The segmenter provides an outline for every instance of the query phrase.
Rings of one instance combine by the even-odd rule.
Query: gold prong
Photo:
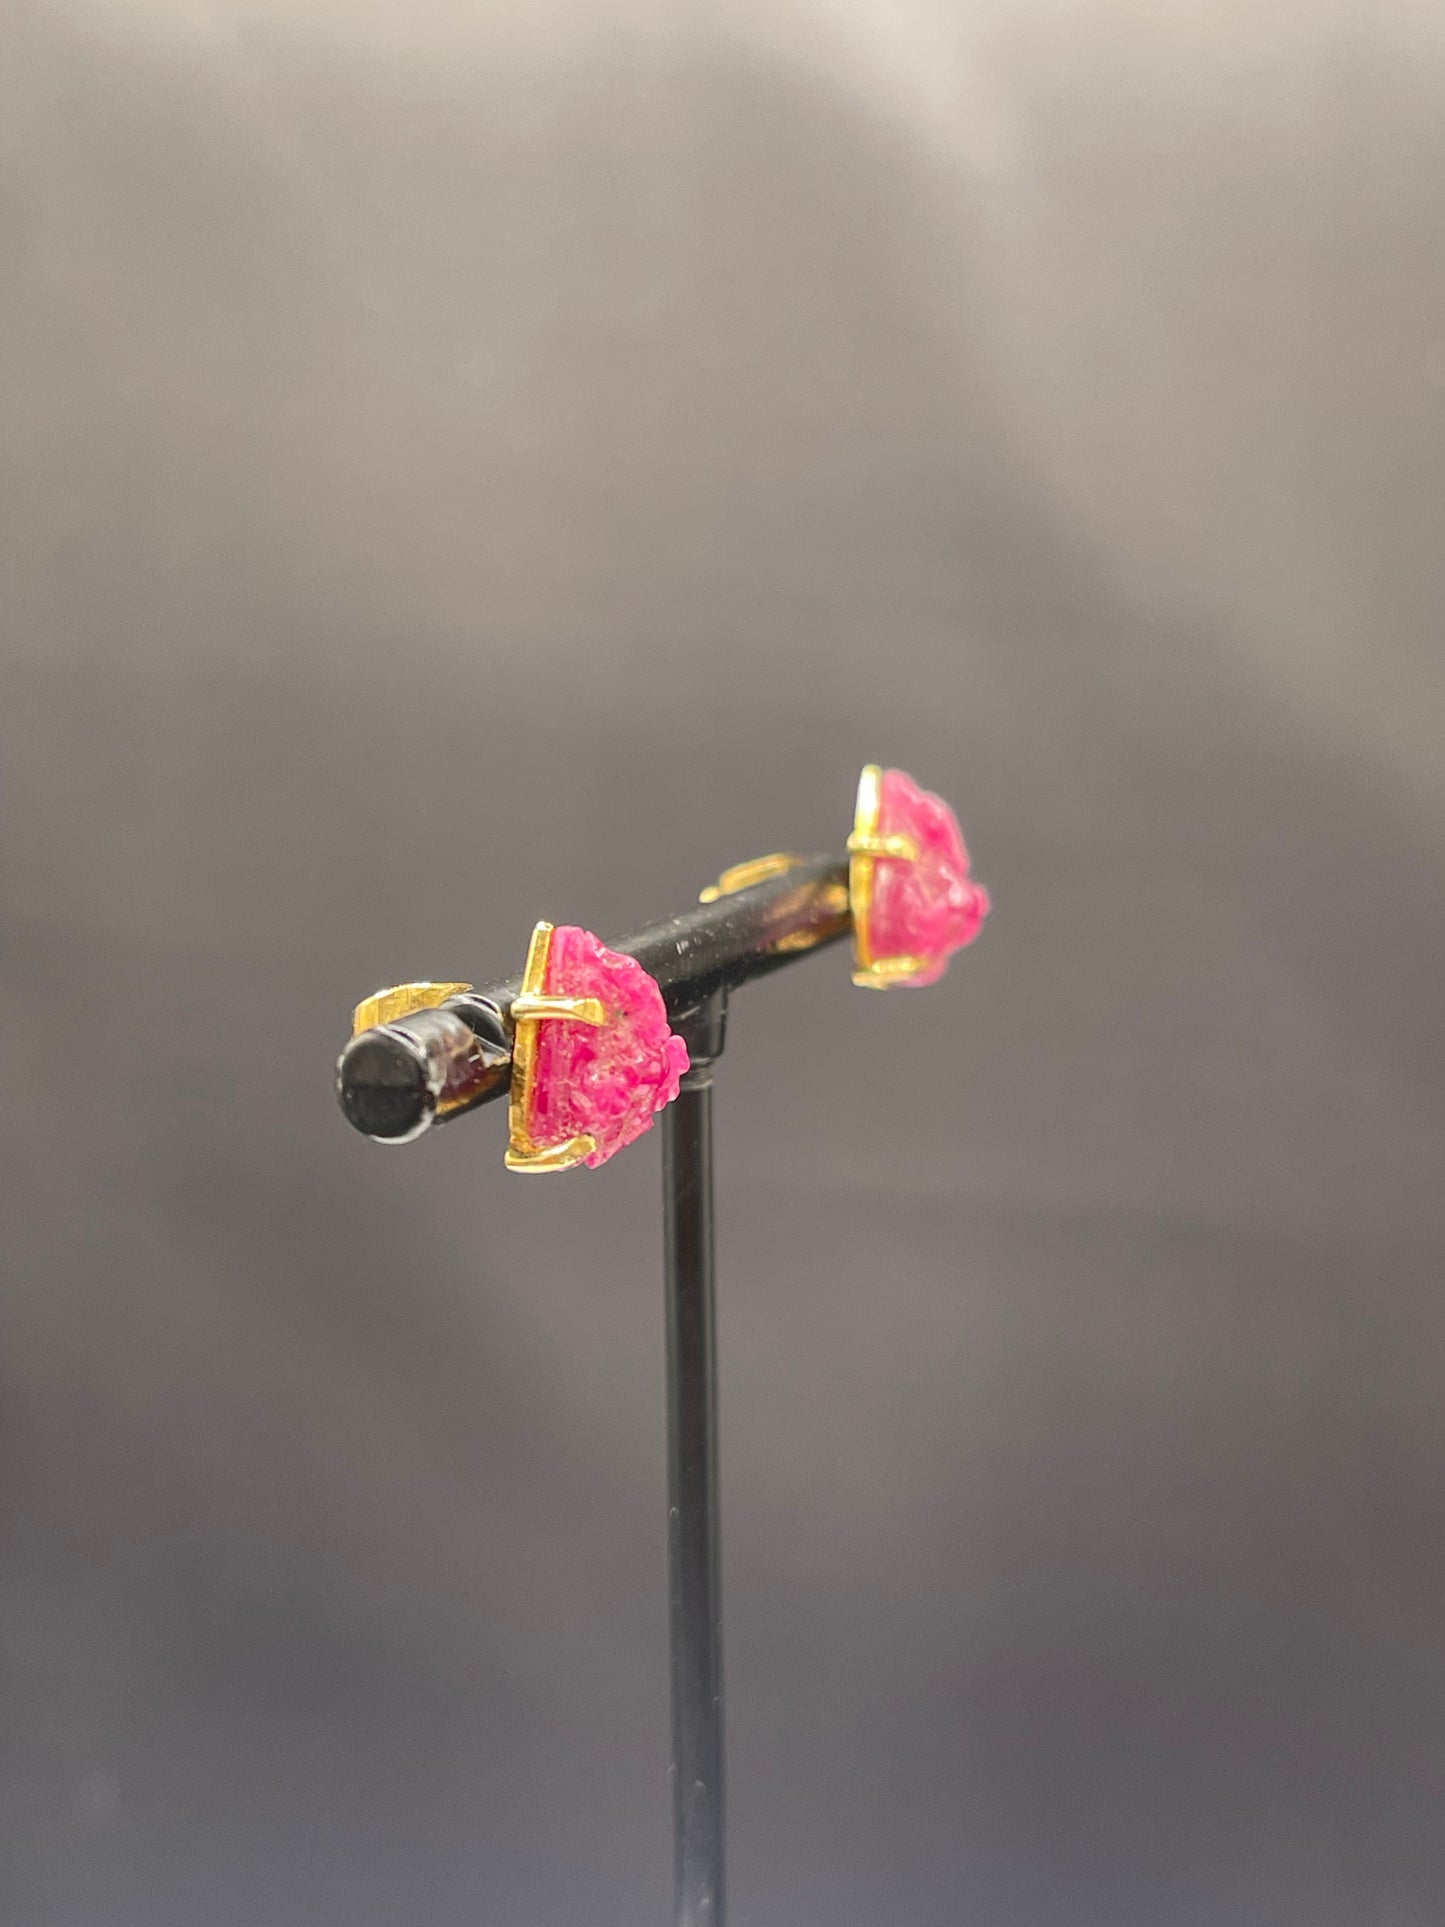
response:
[[[748,860],[731,867],[723,872],[716,883],[705,888],[699,895],[699,903],[710,903],[781,874],[805,861],[803,857],[788,853],[773,853],[766,856]]]
[[[855,970],[852,981],[858,987],[885,989],[898,982],[924,972],[929,966],[929,960],[915,956],[905,955],[875,960],[865,967]]]
[[[869,764],[861,772],[858,787],[853,832],[850,838],[849,893],[854,930],[856,975],[865,975],[873,962],[869,928],[875,858],[865,848],[853,849],[855,839],[862,843],[877,837],[881,810],[881,765]]]
[[[435,1008],[451,997],[472,989],[472,984],[464,982],[415,982],[382,989],[361,1001],[353,1010],[352,1036],[384,1024],[397,1021],[420,1010]]]
[[[918,863],[921,854],[915,838],[903,834],[883,835],[880,831],[883,771],[880,765],[869,764],[861,772],[857,796],[854,828],[846,843],[850,855],[849,894],[854,927],[855,947],[854,983],[860,987],[884,989],[929,969],[928,961],[914,956],[879,958],[873,954],[870,929],[876,865],[881,858]]]
[[[920,854],[916,840],[905,834],[895,834],[886,836],[861,834],[855,830],[847,839],[846,847],[850,854],[917,862]]]
[[[512,1000],[511,1013],[514,1022],[543,1019],[566,1019],[597,1027],[604,1026],[608,1020],[607,1011],[601,1001],[594,997],[563,997],[524,992]]]
[[[507,1169],[525,1169],[538,1152],[530,1131],[531,1096],[537,1038],[537,1026],[524,1018],[514,1023],[512,1072],[509,1107],[509,1143],[505,1158]],[[539,920],[532,933],[523,974],[521,996],[542,995],[553,925]]]
[[[509,1119],[509,1144],[503,1161],[508,1170],[524,1174],[542,1174],[575,1168],[597,1149],[595,1138],[585,1133],[557,1145],[538,1145],[530,1132],[539,1023],[549,1020],[568,1019],[595,1026],[605,1025],[609,1017],[601,1001],[595,998],[565,998],[547,994],[545,984],[554,925],[539,921],[532,932],[521,988],[510,1007],[514,1031]]]
[[[522,994],[542,994],[544,983],[554,925],[546,921],[537,921],[531,936],[522,981]]]
[[[595,1137],[584,1133],[556,1146],[522,1149],[509,1146],[504,1157],[505,1169],[525,1174],[540,1174],[571,1169],[584,1162],[597,1148]]]

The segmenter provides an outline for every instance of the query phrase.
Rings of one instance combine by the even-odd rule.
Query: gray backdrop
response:
[[[656,1141],[593,1176],[522,1186],[503,1175],[497,1111],[401,1152],[357,1140],[334,1111],[330,1071],[355,997],[399,977],[506,974],[539,914],[615,932],[681,904],[722,865],[769,848],[837,846],[863,760],[897,762],[954,799],[997,907],[983,940],[928,997],[864,997],[836,953],[745,994],[719,1102],[733,1917],[737,1927],[1437,1927],[1445,1916],[1445,1576],[1442,511],[1445,458],[1445,18],[1436,1],[1246,3],[645,0],[7,0],[0,29],[0,804],[3,904],[0,1628],[5,1666],[0,1917],[8,1927],[501,1927],[663,1921],[669,1896]]]

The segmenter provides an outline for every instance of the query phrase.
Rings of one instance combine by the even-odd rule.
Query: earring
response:
[[[991,907],[988,892],[970,878],[970,859],[953,811],[942,798],[921,790],[906,773],[869,764],[861,771],[853,830],[849,838],[849,892],[855,935],[855,984],[869,988],[920,987],[939,980],[952,952],[974,942]]]
[[[690,1059],[685,1042],[670,1029],[660,988],[635,959],[610,950],[585,929],[539,922],[532,933],[520,994],[510,1004],[514,1028],[507,1169],[524,1172],[562,1171],[582,1163],[594,1169],[649,1129],[653,1115],[675,1099]]]

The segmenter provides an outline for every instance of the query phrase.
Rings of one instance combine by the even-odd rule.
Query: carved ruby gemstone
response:
[[[689,1060],[686,1044],[671,1031],[659,987],[635,959],[610,950],[587,930],[561,925],[551,935],[545,986],[547,995],[599,998],[609,1019],[601,1028],[566,1018],[549,1018],[539,1024],[533,1078],[530,1130],[538,1144],[551,1145],[585,1133],[596,1139],[596,1149],[584,1161],[594,1169],[649,1129],[654,1115],[675,1099]]]
[[[988,892],[970,877],[970,859],[956,817],[943,798],[922,790],[904,771],[889,769],[882,773],[878,834],[910,836],[919,851],[917,862],[883,856],[875,859],[869,920],[870,947],[875,960],[910,955],[926,961],[923,970],[897,980],[901,985],[922,986],[937,981],[945,972],[950,954],[976,940],[991,906]]]

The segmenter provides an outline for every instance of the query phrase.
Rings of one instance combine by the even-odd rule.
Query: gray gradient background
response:
[[[5,1672],[0,1915],[7,1927],[505,1927],[662,1921],[669,1894],[656,1144],[591,1177],[528,1187],[503,1177],[497,1113],[396,1153],[354,1139],[333,1109],[330,1070],[354,996],[399,976],[504,974],[538,914],[614,931],[675,906],[731,859],[841,840],[860,762],[897,761],[955,799],[998,907],[982,944],[928,997],[864,998],[837,955],[752,990],[738,1006],[720,1104],[733,1906],[736,1927],[1436,1927],[1445,1917],[1445,1075],[1441,1061],[1445,399],[1445,13],[1435,4],[942,0],[511,6],[392,0],[8,0],[0,27],[0,538],[4,1287],[0,1295],[0,1624]]]

